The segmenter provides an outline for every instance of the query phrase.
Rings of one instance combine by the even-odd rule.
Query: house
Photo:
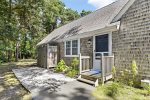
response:
[[[98,59],[102,56],[114,56],[114,64],[119,71],[125,68],[130,68],[132,60],[136,60],[139,70],[140,75],[145,78],[150,78],[150,0],[119,0],[112,3],[88,15],[56,29],[41,41],[37,44],[38,54],[38,65],[44,67],[55,67],[57,63],[60,59],[64,59],[67,64],[69,65],[71,61],[74,57],[79,57],[79,54],[90,58],[89,63],[90,65],[88,69],[99,69],[100,67],[101,59]]]

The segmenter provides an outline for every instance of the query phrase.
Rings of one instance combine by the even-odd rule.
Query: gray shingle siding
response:
[[[115,66],[120,70],[124,69],[125,68],[129,68],[130,65],[131,67],[131,62],[132,60],[136,60],[139,70],[140,74],[145,77],[150,77],[150,0],[136,0],[135,2],[128,10],[123,16],[121,19],[121,24],[119,32],[113,32],[113,51],[115,55]]]

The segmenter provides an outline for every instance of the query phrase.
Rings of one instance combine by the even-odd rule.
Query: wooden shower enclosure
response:
[[[56,67],[58,60],[58,46],[45,45],[37,48],[38,52],[38,56],[37,59],[38,57],[37,61],[38,59],[37,63],[38,61],[38,66],[45,68],[49,68]]]

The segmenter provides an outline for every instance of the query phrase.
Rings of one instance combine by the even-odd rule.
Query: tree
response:
[[[41,39],[58,27],[67,23],[74,20],[78,19],[80,16],[77,11],[76,11],[69,9],[65,9],[65,5],[59,0],[0,0],[0,44],[0,55],[0,60],[5,61],[7,61],[3,59],[7,59],[8,62],[13,60],[18,61],[18,58],[36,58],[36,44],[41,41]],[[60,23],[58,25],[58,21],[59,19]]]
[[[91,13],[92,13],[92,11],[88,11],[82,10],[82,12],[80,14],[81,17],[83,17]]]
[[[80,18],[80,16],[77,11],[71,10],[73,9],[64,9],[63,14],[60,16],[61,20],[61,25],[67,24],[68,23],[79,18]]]

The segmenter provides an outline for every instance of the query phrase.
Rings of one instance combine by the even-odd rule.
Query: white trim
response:
[[[65,57],[80,57],[77,55],[65,55]]]
[[[126,4],[121,10],[115,17],[112,21],[113,22],[111,23],[116,22],[119,20],[120,20],[120,19],[123,15],[123,14],[127,13],[126,12],[135,1],[136,0],[129,0]]]
[[[80,53],[80,39],[74,39],[72,40],[68,40],[64,41],[64,53],[65,57],[78,57],[78,56]],[[77,40],[78,44],[78,54],[76,55],[72,55],[72,42],[72,41],[76,40]],[[71,55],[66,55],[66,43],[67,41],[71,41],[71,47],[70,50],[71,48],[70,53]]]
[[[80,37],[78,40],[78,56],[80,53]]]
[[[71,46],[70,48],[71,52],[70,50],[70,55],[72,55],[72,41],[74,40],[69,41],[71,42]]]
[[[94,66],[95,54],[94,55],[95,51],[95,36],[93,36],[93,68]]]
[[[64,43],[64,54],[66,57],[66,40]]]
[[[107,32],[109,33],[105,33],[96,35],[93,36],[93,67],[94,67],[95,53],[96,46],[95,43],[96,45],[95,40],[96,36],[108,34],[108,42],[109,40],[108,44],[109,42],[108,47],[109,45],[108,50],[109,48],[108,52],[98,52],[103,54],[101,55],[104,55],[104,53],[109,53],[109,55],[112,55],[112,32]]]
[[[66,39],[61,39],[57,42],[61,42],[65,41],[78,39],[82,38],[89,37],[102,34],[107,33],[114,31],[115,31],[119,30],[117,28],[119,23],[115,23],[115,26],[113,23],[112,26],[108,26],[103,28],[91,31],[79,34],[80,35],[77,35],[65,38]]]
[[[109,55],[112,55],[112,32],[108,34],[109,36]]]

